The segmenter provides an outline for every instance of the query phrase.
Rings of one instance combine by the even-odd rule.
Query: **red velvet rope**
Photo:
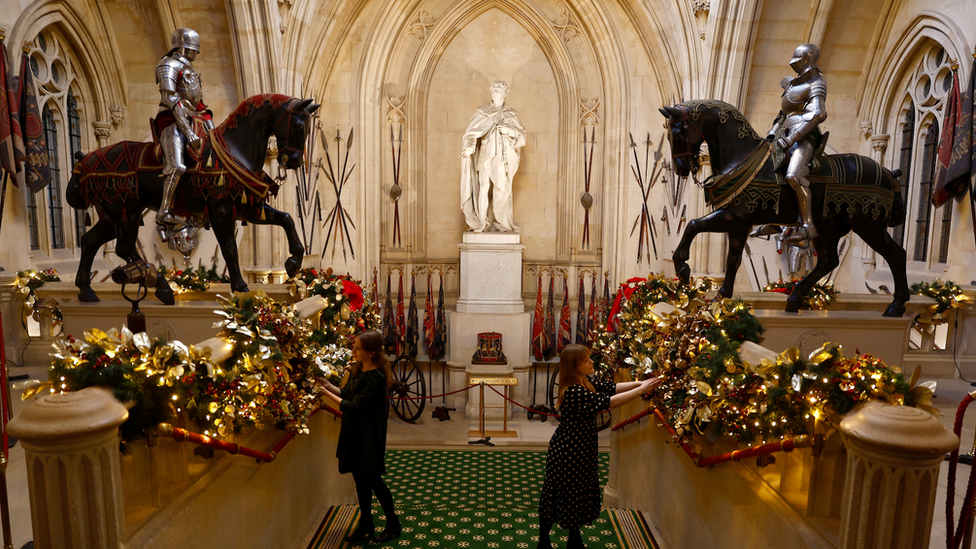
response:
[[[447,396],[469,390],[478,385],[476,384],[458,390],[438,395],[434,395],[425,397],[395,397],[387,396],[388,400],[421,400],[438,398]]]
[[[525,406],[507,397],[492,386],[491,385],[487,385],[489,388],[504,399],[528,411],[541,415],[545,416],[554,417],[561,420],[561,416],[555,414],[551,414],[539,411]]]
[[[976,467],[971,467],[970,477],[961,513],[955,533],[953,535],[954,519],[954,498],[956,471],[958,462],[959,446],[950,453],[950,465],[949,463],[946,509],[946,537],[947,549],[958,549],[961,544],[965,526],[971,511],[973,503],[973,493],[974,473],[976,473]],[[966,408],[975,400],[973,394],[967,394],[961,402],[957,410],[953,431],[956,435],[960,437]]]

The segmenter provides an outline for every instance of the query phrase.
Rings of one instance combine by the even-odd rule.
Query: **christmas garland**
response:
[[[658,375],[664,380],[649,396],[654,406],[666,412],[676,440],[696,446],[695,437],[709,430],[748,445],[761,444],[800,434],[812,434],[816,419],[832,421],[859,402],[876,399],[895,404],[909,404],[935,412],[930,405],[932,385],[912,387],[904,379],[900,370],[867,354],[845,359],[839,347],[826,344],[808,357],[801,357],[795,347],[781,353],[775,361],[766,360],[754,365],[740,359],[738,350],[744,341],[759,342],[763,328],[744,302],[732,300],[706,302],[675,292],[662,292],[638,281],[625,305],[621,306],[616,333],[603,333],[594,348],[605,374],[623,367],[636,378]]]
[[[832,282],[829,281],[825,283],[817,282],[807,293],[803,298],[803,306],[811,310],[826,310],[834,300],[837,292],[834,288]],[[783,293],[789,295],[801,279],[793,279],[786,281],[780,280],[768,284],[760,291]]]
[[[41,322],[41,304],[36,294],[36,290],[48,282],[61,282],[60,277],[55,269],[50,268],[42,271],[38,271],[31,269],[17,272],[15,283],[16,288],[24,297],[24,305],[23,314],[21,319],[23,327],[27,329],[26,319],[28,309],[32,317],[36,322]],[[52,318],[56,331],[60,332],[63,322],[63,316],[59,307],[55,304],[52,309]]]
[[[931,283],[924,282],[913,284],[910,288],[910,293],[914,295],[921,295],[931,297],[937,302],[922,311],[915,318],[912,327],[922,332],[931,333],[937,325],[945,324],[948,320],[946,312],[952,309],[959,308],[968,300],[959,286],[951,281],[942,281],[938,279]]]
[[[225,283],[230,282],[229,277],[218,274],[216,268],[216,264],[207,269],[203,268],[202,265],[195,270],[191,267],[184,270],[173,268],[172,269],[161,266],[158,269],[159,275],[165,277],[173,291],[178,294],[190,291],[207,291],[213,283]]]
[[[23,394],[24,400],[42,391],[57,392],[76,391],[92,385],[109,386],[120,401],[134,404],[122,429],[123,443],[145,435],[147,429],[185,413],[207,436],[222,437],[243,433],[269,425],[292,432],[307,433],[309,417],[317,410],[320,390],[314,378],[325,377],[337,382],[351,365],[350,338],[376,316],[374,303],[363,297],[362,289],[354,280],[329,274],[316,278],[312,286],[339,285],[344,291],[342,300],[329,300],[317,326],[312,320],[299,317],[292,305],[275,301],[261,290],[217,297],[222,306],[216,326],[226,349],[196,348],[178,341],[152,340],[144,333],[133,334],[126,328],[105,332],[95,329],[84,332],[84,339],[58,338],[48,381],[28,388]],[[214,352],[230,356],[218,364],[211,358]],[[351,300],[362,304],[357,308],[346,304]]]

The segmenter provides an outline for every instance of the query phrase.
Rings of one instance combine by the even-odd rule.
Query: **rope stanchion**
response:
[[[450,392],[437,395],[428,396],[422,397],[396,397],[388,396],[387,399],[390,400],[421,400],[439,398],[448,396],[465,391],[466,391],[478,386],[476,383],[465,388]]]
[[[946,517],[946,537],[947,549],[959,549],[972,513],[974,480],[976,480],[976,467],[971,468],[968,486],[958,524],[954,519],[954,501],[955,483],[959,452],[958,447],[950,453],[947,486]],[[976,398],[976,391],[963,398],[957,410],[953,431],[956,436],[960,436],[964,417],[967,408]]]

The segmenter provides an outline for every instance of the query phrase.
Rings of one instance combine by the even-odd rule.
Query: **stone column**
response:
[[[8,423],[9,433],[21,440],[25,452],[34,542],[37,549],[54,549],[68,547],[122,548],[125,527],[122,505],[122,492],[119,453],[119,426],[128,418],[128,411],[106,388],[91,387],[80,391],[42,396]]]
[[[928,413],[913,407],[888,405],[880,402],[869,402],[842,420],[839,429],[844,436],[848,452],[847,472],[842,506],[841,549],[927,548],[929,544],[939,467],[948,451],[958,446],[960,440],[945,428],[940,421]]]

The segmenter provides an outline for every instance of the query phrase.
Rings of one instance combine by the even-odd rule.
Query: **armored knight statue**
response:
[[[178,28],[171,37],[171,50],[156,64],[155,75],[160,95],[159,109],[154,121],[156,131],[164,157],[163,182],[163,196],[156,218],[157,230],[164,242],[168,239],[168,231],[176,232],[185,226],[184,220],[173,214],[172,209],[176,186],[186,169],[184,154],[187,146],[199,150],[202,144],[201,137],[193,129],[193,118],[198,117],[203,120],[203,126],[207,132],[213,129],[212,117],[202,100],[202,86],[199,74],[194,70],[192,63],[200,51],[200,38],[196,31],[186,28]]]
[[[810,172],[809,165],[822,140],[822,135],[818,127],[827,117],[826,104],[827,87],[824,77],[817,64],[820,54],[818,46],[806,42],[795,49],[790,64],[797,76],[784,81],[782,100],[782,109],[767,137],[786,154],[786,180],[796,194],[802,225],[787,238],[791,242],[801,242],[817,237],[817,232],[813,222],[813,198],[808,176]]]
[[[492,101],[477,109],[463,137],[462,147],[461,206],[469,230],[479,233],[486,230],[505,232],[516,232],[520,229],[513,222],[513,207],[512,181],[520,165],[520,150],[526,143],[526,132],[515,109],[504,103],[509,90],[505,82],[497,80],[490,86]]]

